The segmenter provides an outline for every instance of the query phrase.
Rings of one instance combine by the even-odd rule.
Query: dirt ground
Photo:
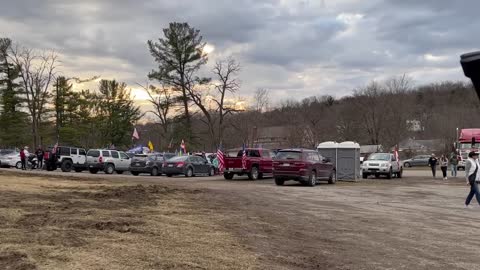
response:
[[[293,182],[282,187],[274,186],[272,179],[252,182],[243,180],[226,181],[218,177],[177,178],[76,174],[22,174],[5,170],[0,170],[0,269],[432,269],[480,269],[480,206],[473,200],[474,209],[465,209],[463,205],[468,189],[461,177],[447,181],[430,179],[426,172],[407,172],[404,179],[386,180],[368,180],[355,183],[343,182],[333,185],[321,184],[313,188],[300,186]]]

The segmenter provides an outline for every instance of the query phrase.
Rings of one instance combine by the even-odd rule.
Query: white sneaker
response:
[[[472,209],[472,206],[468,205],[465,205],[465,208],[468,209]]]

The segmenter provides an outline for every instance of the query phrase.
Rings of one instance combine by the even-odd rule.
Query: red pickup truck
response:
[[[232,180],[235,174],[241,176],[246,174],[250,180],[254,180],[261,179],[266,174],[272,174],[273,170],[273,159],[275,155],[271,150],[259,148],[246,148],[246,168],[243,168],[242,163],[243,150],[239,150],[236,157],[225,157],[224,178],[228,180]]]

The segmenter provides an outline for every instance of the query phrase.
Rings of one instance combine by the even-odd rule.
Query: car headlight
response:
[[[388,165],[390,164],[385,163],[381,164],[381,167],[386,168],[384,167],[388,167]]]

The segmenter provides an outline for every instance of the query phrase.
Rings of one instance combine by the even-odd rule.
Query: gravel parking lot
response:
[[[251,182],[245,179],[227,181],[220,177],[175,178],[121,175],[97,175],[54,172],[20,172],[16,170],[1,169],[0,174],[0,194],[15,188],[15,182],[5,180],[15,176],[28,182],[28,177],[39,179],[35,184],[38,189],[58,181],[74,183],[81,186],[99,184],[106,186],[141,185],[183,190],[185,202],[193,202],[187,215],[192,219],[192,212],[199,211],[195,219],[210,217],[208,226],[200,227],[198,233],[201,239],[203,231],[213,228],[225,236],[225,242],[236,247],[219,245],[217,240],[204,244],[205,253],[194,253],[187,266],[179,264],[172,268],[237,269],[407,269],[480,269],[480,259],[477,252],[480,246],[480,206],[474,205],[473,209],[465,209],[463,203],[468,190],[461,171],[459,177],[446,180],[432,179],[428,170],[408,170],[402,179],[372,179],[356,182],[340,182],[335,185],[321,184],[315,187],[305,187],[293,182],[281,187],[275,186],[272,179]],[[42,257],[24,248],[23,254],[31,259],[33,265],[40,268],[49,268]],[[228,252],[232,255],[208,265],[205,257],[212,256],[207,249],[215,247],[218,253]],[[127,238],[131,241],[147,241],[136,245],[139,250],[144,246],[154,246],[159,243],[155,237],[148,239]],[[153,258],[144,258],[126,268],[150,268]],[[196,235],[185,234],[189,242],[196,242]],[[57,266],[73,265],[70,256],[64,264],[57,262]],[[238,253],[238,265],[230,261]],[[83,238],[87,246],[94,244],[87,238]],[[9,243],[9,251],[20,245]],[[157,249],[168,249],[169,245],[160,245]],[[149,222],[149,215],[144,215],[142,221]],[[149,205],[149,211],[154,211],[156,206]],[[120,240],[129,234],[117,235]],[[64,252],[72,252],[72,248],[66,248]],[[160,253],[156,255],[165,257],[167,253]],[[0,266],[2,266],[2,254],[0,254]],[[0,237],[4,237],[6,232],[2,231]],[[0,210],[5,211],[5,203]],[[107,249],[108,243],[102,243]]]

